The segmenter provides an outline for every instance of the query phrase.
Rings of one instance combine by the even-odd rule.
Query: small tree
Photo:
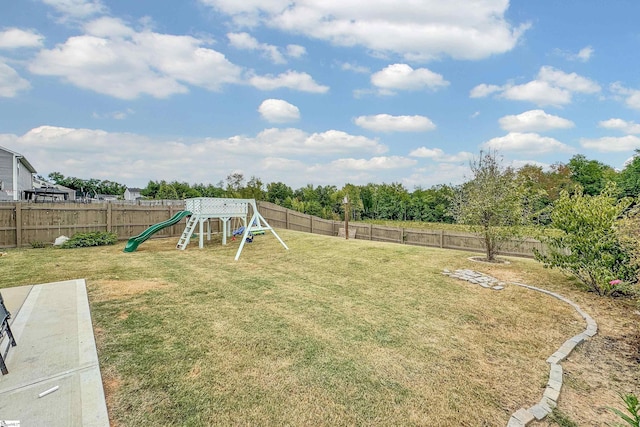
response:
[[[634,261],[628,248],[621,240],[618,230],[619,220],[631,203],[631,199],[617,200],[615,184],[609,183],[601,194],[593,196],[584,195],[580,188],[572,195],[564,191],[555,203],[551,215],[551,227],[557,230],[553,235],[542,238],[548,247],[547,252],[535,251],[535,257],[548,267],[557,268],[574,276],[591,290],[601,295],[608,295],[617,292],[621,284],[637,282],[638,263]]]
[[[469,225],[472,231],[480,236],[486,253],[486,260],[494,262],[496,254],[507,240],[522,236],[522,226],[527,224],[530,217],[525,189],[517,179],[513,169],[503,167],[501,162],[496,153],[491,151],[487,153],[481,152],[479,158],[473,160],[470,165],[474,178],[456,189],[455,193],[452,197],[451,213],[458,223]]]

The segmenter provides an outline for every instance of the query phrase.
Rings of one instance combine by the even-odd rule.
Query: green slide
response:
[[[171,218],[167,220],[153,225],[140,234],[129,239],[124,249],[124,252],[131,252],[135,251],[140,244],[147,240],[150,236],[159,231],[165,228],[176,224],[186,217],[192,214],[188,211],[180,211]]]

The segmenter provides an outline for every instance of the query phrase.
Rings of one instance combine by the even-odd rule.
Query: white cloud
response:
[[[100,113],[94,112],[92,115],[93,118],[100,119],[109,119],[122,120],[134,114],[136,112],[129,108],[123,111],[115,111],[104,113]]]
[[[393,64],[375,73],[371,77],[371,83],[379,89],[384,94],[393,94],[395,90],[413,90],[436,89],[448,86],[449,82],[445,80],[442,75],[433,72],[425,68],[414,69],[410,66],[406,64]]]
[[[594,53],[594,49],[590,46],[586,46],[575,53],[558,49],[555,50],[554,53],[567,59],[573,61],[588,62],[592,57]]]
[[[628,135],[621,137],[605,137],[593,139],[583,138],[579,141],[582,147],[588,149],[592,149],[601,152],[617,152],[632,151],[640,148],[640,137],[633,135]]]
[[[20,77],[18,73],[13,68],[6,64],[0,61],[0,97],[15,97],[18,93],[31,87],[30,83],[26,80]]]
[[[544,171],[548,171],[550,167],[550,165],[549,164],[533,160],[513,160],[509,162],[509,166],[516,170],[520,169],[523,167],[528,165],[537,166],[541,167]]]
[[[473,88],[470,92],[470,98],[481,98],[503,90],[503,86],[492,85],[488,85],[483,83]]]
[[[357,170],[364,170],[369,171],[395,169],[408,168],[414,166],[418,161],[409,158],[398,156],[391,156],[389,157],[383,156],[381,157],[375,157],[368,159],[355,159],[351,158],[334,160],[328,166],[336,169]]]
[[[447,163],[437,163],[426,168],[422,168],[416,169],[414,173],[402,181],[409,188],[421,187],[426,188],[435,185],[439,185],[444,183],[448,183],[454,185],[460,184],[467,180],[470,170],[468,162],[463,164]]]
[[[261,43],[255,38],[248,33],[244,32],[238,33],[228,33],[227,38],[229,39],[230,45],[237,49],[246,50],[261,51],[263,55],[271,60],[274,64],[283,64],[287,63],[285,56],[293,58],[299,58],[306,54],[306,48],[303,46],[292,44],[287,45],[283,53],[281,49],[277,46],[265,43]]]
[[[414,157],[424,158],[428,158],[438,162],[450,163],[467,162],[473,158],[473,153],[463,151],[456,154],[450,155],[446,154],[442,149],[436,148],[432,149],[425,147],[420,147],[410,152],[409,156]]]
[[[211,182],[228,175],[231,170],[240,170],[247,176],[255,175],[267,182],[283,181],[290,185],[304,185],[306,180],[336,182],[336,176],[327,173],[336,156],[373,155],[368,166],[374,170],[382,170],[404,164],[394,157],[375,159],[386,152],[387,148],[376,140],[335,130],[310,134],[298,129],[266,129],[252,137],[239,135],[228,138],[168,139],[156,139],[138,134],[110,132],[96,129],[82,129],[42,126],[19,136],[0,133],[0,140],[5,145],[18,147],[40,173],[45,174],[56,170],[66,175],[90,178],[109,179],[129,185],[143,186],[150,180],[175,180],[191,182]],[[311,158],[316,163],[308,163]]]
[[[409,116],[405,115],[401,116],[394,116],[386,114],[377,114],[379,115],[361,116],[357,117],[354,121],[356,125],[369,130],[380,132],[419,132],[432,130],[436,128],[435,124],[427,117],[418,115]]]
[[[286,46],[286,55],[293,58],[299,58],[305,55],[307,52],[305,47],[300,45],[292,44],[290,44]]]
[[[352,135],[342,131],[330,130],[324,132],[309,134],[301,130],[292,128],[286,129],[270,128],[261,132],[254,138],[239,136],[223,139],[207,139],[207,144],[224,152],[241,154],[249,150],[256,153],[269,153],[269,155],[279,155],[291,157],[303,156],[326,156],[346,154],[352,152],[368,152],[374,154],[381,154],[387,151],[386,147],[375,140],[362,136]]]
[[[530,110],[517,115],[511,115],[505,116],[499,119],[499,123],[502,129],[511,132],[541,132],[556,129],[565,129],[574,127],[575,125],[572,121],[553,115],[549,114],[542,110]]]
[[[346,71],[350,71],[361,74],[366,74],[370,72],[369,68],[365,66],[361,66],[353,63],[345,63],[347,62],[339,64],[341,69]]]
[[[257,42],[259,41],[245,31],[241,33],[228,33],[227,36],[230,42],[230,45],[238,49],[262,51],[263,55],[271,60],[274,64],[284,64],[287,62],[285,58],[278,47],[273,45]]]
[[[546,153],[561,152],[565,152],[570,153],[576,151],[571,147],[553,138],[542,136],[536,133],[529,133],[512,132],[502,137],[493,138],[482,145],[484,149],[497,150],[503,152],[514,152],[525,153],[531,155],[541,155]]]
[[[42,0],[42,2],[52,7],[63,16],[63,19],[74,19],[85,18],[105,13],[108,11],[105,5],[99,0]]]
[[[231,16],[237,25],[252,27],[261,25],[330,42],[340,46],[362,46],[376,53],[391,53],[399,55],[410,61],[435,59],[444,56],[460,59],[480,59],[512,50],[524,32],[529,28],[529,23],[515,27],[504,18],[510,3],[504,0],[459,0],[455,2],[444,2],[440,0],[423,0],[419,2],[373,2],[366,0],[328,0],[324,1],[282,0],[199,0],[204,4],[208,5]]]
[[[227,33],[227,37],[231,46],[238,49],[251,50],[256,50],[260,49],[260,44],[257,39],[245,32],[240,33]]]
[[[274,90],[284,88],[305,92],[318,93],[325,93],[329,90],[328,86],[321,85],[314,81],[312,77],[306,73],[289,70],[276,76],[271,75],[259,76],[254,76],[249,79],[249,83],[260,90]]]
[[[189,92],[185,83],[217,91],[225,84],[240,82],[241,68],[228,61],[223,54],[203,46],[206,41],[189,36],[166,35],[149,31],[136,32],[121,21],[110,18],[102,18],[86,24],[85,29],[93,34],[72,37],[54,48],[40,51],[28,68],[33,74],[57,76],[79,87],[122,99],[133,99],[143,95],[150,95],[157,98],[164,98],[175,94]]]
[[[574,73],[566,73],[549,66],[542,66],[536,79],[520,85],[506,84],[502,86],[483,84],[478,85],[471,90],[470,98],[480,98],[496,93],[500,97],[507,99],[532,102],[540,106],[562,106],[571,103],[573,94],[577,93],[592,94],[599,92],[602,88],[594,81]]]
[[[9,28],[2,31],[0,31],[0,49],[30,48],[41,46],[45,37],[31,30],[23,30],[16,28]]]
[[[624,87],[621,83],[617,82],[610,85],[610,90],[617,96],[624,97],[625,104],[629,107],[633,109],[640,110],[640,90],[632,89]]]
[[[599,92],[601,88],[598,84],[591,80],[574,73],[566,73],[549,66],[542,66],[538,74],[538,79],[543,81],[548,82],[554,86],[559,87],[574,92],[590,94]]]
[[[283,100],[277,99],[267,99],[260,104],[258,110],[262,118],[272,123],[284,123],[296,121],[300,118],[300,112],[298,107]]]
[[[594,52],[594,49],[590,46],[586,46],[579,51],[576,56],[578,60],[583,61],[581,62],[586,62],[591,59],[592,56]]]
[[[640,134],[640,125],[632,121],[626,121],[622,119],[617,118],[614,118],[599,122],[599,127],[618,130],[624,133],[629,134]]]
[[[549,82],[536,80],[524,84],[515,86],[506,87],[502,93],[501,97],[512,100],[521,101],[526,101],[531,102],[540,106],[559,106],[569,104],[572,98],[571,94],[568,90],[561,88],[552,86]]]
[[[414,160],[399,156],[379,156],[370,158],[344,158],[335,160],[328,163],[318,163],[305,168],[297,173],[302,173],[308,176],[314,176],[313,182],[318,183],[333,184],[338,183],[365,184],[371,182],[378,182],[386,176],[394,176],[398,173],[404,173],[411,170],[418,163]],[[389,182],[394,179],[384,181]]]
[[[87,35],[103,38],[127,38],[135,36],[136,33],[134,29],[130,28],[125,22],[119,19],[110,17],[102,17],[88,22],[83,25],[83,27]]]

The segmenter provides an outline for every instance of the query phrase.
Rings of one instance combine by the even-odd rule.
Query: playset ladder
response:
[[[184,250],[187,246],[194,231],[195,226],[198,221],[198,215],[192,215],[187,222],[187,224],[176,246],[176,248],[180,250]]]

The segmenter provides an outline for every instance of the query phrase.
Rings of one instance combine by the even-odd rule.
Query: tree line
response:
[[[428,188],[416,187],[411,191],[400,183],[371,183],[364,185],[345,184],[341,189],[333,185],[315,186],[311,184],[295,189],[282,182],[264,183],[260,178],[253,176],[247,180],[242,173],[232,173],[216,184],[190,183],[175,181],[150,181],[140,193],[147,199],[180,199],[203,197],[249,198],[268,201],[300,212],[328,219],[342,219],[344,214],[344,199],[346,195],[350,203],[350,214],[353,220],[398,220],[453,223],[455,219],[452,213],[454,195],[463,186],[438,185]],[[525,188],[531,196],[532,204],[529,208],[542,213],[559,198],[562,191],[574,194],[579,187],[586,196],[600,195],[610,181],[616,183],[617,197],[636,197],[640,192],[640,150],[621,172],[599,161],[588,159],[583,155],[574,155],[567,164],[557,163],[545,171],[541,166],[529,164],[517,170],[510,169],[510,177]],[[64,177],[60,172],[49,173],[49,180],[87,194],[107,194],[123,196],[127,186],[112,181],[71,177]],[[541,214],[538,221],[543,222],[547,219]]]

